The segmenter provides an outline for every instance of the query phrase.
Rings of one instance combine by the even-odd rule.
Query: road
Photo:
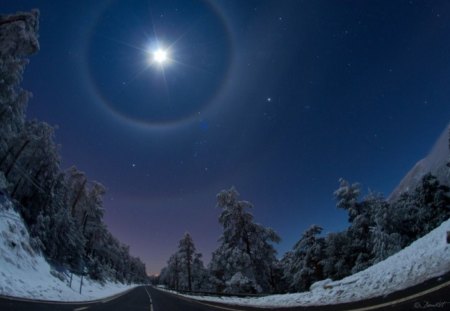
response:
[[[232,311],[280,310],[285,311],[361,311],[382,310],[399,311],[422,310],[450,310],[450,272],[442,277],[433,279],[414,287],[386,296],[358,302],[329,306],[263,309],[250,307],[244,307],[213,303],[196,301],[165,292],[150,286],[140,286],[116,297],[89,303],[54,303],[19,300],[4,297],[0,299],[0,311],[7,311],[11,310],[18,311],[83,311],[111,311],[115,310],[128,311]]]

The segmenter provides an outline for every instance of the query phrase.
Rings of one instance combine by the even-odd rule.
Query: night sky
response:
[[[40,8],[41,13],[40,34],[41,51],[32,57],[24,77],[23,86],[34,94],[28,109],[28,116],[59,126],[55,137],[62,146],[63,169],[75,165],[92,179],[102,182],[109,190],[105,199],[105,221],[112,232],[146,263],[149,274],[158,273],[186,231],[190,232],[198,249],[208,261],[221,233],[215,199],[217,192],[235,185],[243,199],[253,202],[255,221],[275,229],[283,239],[277,248],[280,255],[291,248],[310,224],[322,224],[325,233],[345,229],[347,219],[346,212],[336,209],[333,194],[341,176],[387,196],[410,168],[427,153],[450,119],[450,1],[241,1],[136,0],[128,1],[61,1],[5,0],[0,5],[1,14]],[[158,48],[168,50],[168,61],[162,64],[155,63],[152,52]]]

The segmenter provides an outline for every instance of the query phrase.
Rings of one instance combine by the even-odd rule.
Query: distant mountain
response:
[[[413,168],[409,171],[399,184],[390,195],[388,198],[389,201],[394,201],[404,192],[408,192],[414,189],[418,184],[424,175],[430,172],[437,177],[440,182],[450,186],[450,168],[446,165],[450,160],[450,150],[449,146],[450,138],[450,123],[442,133],[430,152],[427,156],[415,164]]]

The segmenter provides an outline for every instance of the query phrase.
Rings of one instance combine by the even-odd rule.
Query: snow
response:
[[[367,269],[338,281],[326,280],[314,283],[308,292],[291,294],[273,295],[255,298],[216,297],[183,295],[193,299],[205,301],[219,302],[240,305],[262,306],[266,307],[322,305],[351,302],[384,295],[419,284],[428,279],[442,275],[450,271],[450,246],[446,240],[447,231],[450,231],[450,218],[425,236],[419,239],[401,251]]]
[[[43,300],[64,301],[81,301],[94,300],[115,295],[132,288],[137,285],[126,285],[109,281],[103,285],[98,282],[85,278],[83,280],[82,293],[79,295],[80,277],[76,275],[73,276],[72,287],[69,287],[70,274],[63,271],[56,271],[45,259],[40,252],[35,251],[30,245],[30,237],[27,229],[19,213],[15,211],[12,203],[5,196],[0,193],[0,295]]]

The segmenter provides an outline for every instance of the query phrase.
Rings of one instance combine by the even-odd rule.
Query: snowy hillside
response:
[[[68,284],[69,280],[69,275],[65,273],[55,271],[40,253],[35,251],[30,245],[30,239],[28,231],[21,217],[14,209],[12,204],[5,196],[0,193],[0,295],[46,300],[69,301],[83,301],[96,299],[113,295],[133,287],[134,286],[125,285],[118,283],[107,282],[104,286],[99,283],[85,278],[83,282],[82,294],[79,294],[80,278],[74,275],[71,289]]]
[[[416,163],[414,167],[410,170],[390,195],[388,200],[393,201],[399,197],[401,193],[410,191],[416,187],[423,176],[429,172],[436,176],[441,183],[448,185],[450,178],[447,163],[450,157],[449,141],[450,139],[450,123],[437,140],[429,154],[423,159]]]
[[[450,230],[450,220],[447,220],[436,229],[396,254],[377,264],[365,270],[338,281],[326,280],[313,284],[310,291],[301,293],[277,295],[258,298],[209,297],[187,296],[191,298],[207,301],[213,301],[243,305],[264,306],[297,306],[320,305],[350,302],[385,295],[421,283],[426,280],[443,274],[450,271],[450,246],[446,241],[446,232]]]

